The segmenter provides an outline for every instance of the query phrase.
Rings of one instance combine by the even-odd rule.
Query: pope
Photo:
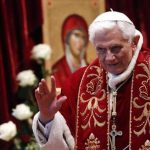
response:
[[[43,149],[62,150],[76,149],[77,150],[145,150],[150,149],[150,50],[142,47],[143,39],[141,32],[136,29],[133,23],[125,14],[119,12],[111,11],[100,14],[89,26],[89,38],[96,50],[97,54],[97,58],[89,66],[81,68],[72,75],[65,84],[59,97],[56,97],[55,77],[51,77],[52,85],[51,89],[49,90],[44,79],[41,80],[38,87],[35,91],[35,94],[40,112],[35,115],[33,123],[33,131],[37,141]]]

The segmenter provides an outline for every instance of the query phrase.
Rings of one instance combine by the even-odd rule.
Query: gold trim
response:
[[[86,84],[86,92],[80,94],[82,95],[78,98],[80,98],[80,102],[85,104],[86,106],[82,113],[81,111],[80,113],[81,115],[84,119],[86,123],[85,124],[81,124],[81,126],[84,130],[91,127],[91,123],[93,119],[94,122],[94,127],[98,126],[99,127],[103,127],[105,125],[106,121],[99,120],[102,116],[100,115],[106,111],[106,108],[100,108],[100,106],[99,102],[103,101],[105,99],[106,95],[106,91],[104,89],[100,89],[103,87],[101,86],[103,82],[102,79],[102,75],[103,69],[99,67],[95,66],[92,66],[88,69],[93,70],[93,69],[97,72],[95,73],[88,74],[86,78],[89,79],[90,77],[90,81]],[[101,92],[101,96],[99,99],[96,95],[100,90]],[[90,98],[86,99],[85,97],[86,93],[90,94],[91,95]]]
[[[129,121],[129,150],[131,150],[132,138],[132,108],[133,94],[133,90],[134,76],[134,69],[133,72],[131,85],[131,89],[130,102],[130,113],[129,118],[130,116]]]
[[[110,109],[110,103],[109,92],[109,88],[107,83],[107,109],[108,107],[107,111],[108,109],[107,114],[107,149],[109,150],[110,148],[110,135],[109,137],[110,129],[110,116],[111,118]],[[108,84],[108,75],[106,75],[106,80]]]
[[[96,87],[96,92],[92,91],[93,89],[93,87],[89,89],[91,89],[91,91],[87,88],[89,88],[89,86],[88,83],[92,83],[88,82],[86,88],[86,89],[85,93],[81,91],[81,86],[85,78],[90,78],[94,79],[95,78],[99,78],[103,72],[103,68],[102,70],[101,66],[97,66],[93,64],[89,66],[88,66],[84,72],[84,73],[81,80],[79,87],[77,103],[77,111],[76,126],[75,143],[76,143],[75,148],[76,149],[78,149],[78,142],[79,122],[79,115],[81,115],[85,117],[84,120],[87,119],[88,119],[88,122],[85,123],[87,124],[81,125],[81,128],[86,128],[91,125],[89,120],[91,120],[93,117],[95,124],[94,122],[94,126],[100,126],[100,127],[105,125],[107,121],[107,120],[100,122],[100,121],[96,119],[96,117],[101,118],[101,115],[99,115],[105,111],[106,111],[107,107],[105,108],[100,108],[98,103],[103,100],[106,96],[106,90],[102,89],[101,88],[100,84],[98,83]],[[87,105],[83,112],[79,112],[79,104],[82,100],[82,103],[87,103]],[[87,75],[87,71],[92,69],[94,68],[96,70],[97,74],[96,73],[92,73]],[[92,112],[92,114],[91,119],[88,118],[86,111],[88,110]],[[87,97],[84,97],[86,92],[92,96],[92,98],[88,99],[84,99]],[[101,90],[101,98],[97,97],[96,98],[96,94],[99,94],[99,90]],[[101,77],[101,85],[103,81],[103,80]],[[94,113],[94,108],[97,111],[95,112]]]
[[[143,63],[139,64],[138,66],[143,68],[144,72],[146,73],[146,76],[143,72],[143,74],[140,74],[136,75],[136,77],[137,79],[142,78],[144,78],[139,89],[139,96],[141,99],[140,99],[137,97],[136,96],[133,100],[133,104],[134,108],[139,109],[140,109],[142,113],[138,116],[134,116],[134,119],[137,123],[138,121],[137,129],[136,129],[133,131],[136,136],[139,136],[143,134],[146,134],[147,130],[146,132],[146,127],[148,126],[150,130],[150,109],[149,111],[150,104],[150,100],[149,89],[147,87],[149,86],[150,88],[150,62],[146,62],[148,63],[148,66]],[[141,101],[145,104],[139,104],[139,101]]]
[[[99,150],[100,148],[100,140],[99,142],[98,137],[97,139],[93,133],[91,133],[89,137],[85,143],[85,147],[86,145],[85,150]]]
[[[81,125],[82,128],[85,129],[89,127],[91,127],[91,123],[90,123],[93,118],[94,122],[94,126],[98,126],[100,127],[104,126],[106,121],[101,122],[96,119],[97,117],[100,118],[102,117],[97,113],[94,111],[96,110],[100,113],[102,113],[106,111],[106,108],[102,109],[99,107],[98,102],[102,101],[104,99],[105,95],[105,91],[103,89],[103,93],[104,93],[102,97],[102,98],[92,97],[89,99],[86,100],[82,97],[86,94],[84,93],[82,93],[80,98],[82,103],[87,103],[87,105],[84,111],[82,113],[81,111],[81,116],[83,116],[86,121],[88,117],[89,118],[86,124],[85,125]]]
[[[77,102],[77,115],[76,124],[76,128],[75,141],[75,150],[78,149],[77,144],[78,139],[77,141],[78,138],[78,134],[79,124],[78,126],[79,122],[79,119],[78,121],[79,115],[79,98],[80,100],[79,96],[80,94],[81,84],[83,81],[85,75],[90,66],[88,66],[84,72],[84,73],[81,80],[79,87],[78,95]]]
[[[146,140],[144,144],[144,146],[143,144],[139,150],[150,150],[150,140]]]

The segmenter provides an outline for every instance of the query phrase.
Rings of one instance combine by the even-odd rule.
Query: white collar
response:
[[[116,85],[119,83],[120,83],[125,80],[126,80],[129,75],[130,75],[134,68],[138,57],[140,51],[142,47],[143,41],[143,37],[140,31],[136,30],[135,35],[135,36],[138,35],[140,36],[137,46],[137,47],[134,54],[132,59],[127,69],[122,73],[118,75],[114,75],[110,73],[108,73],[108,78],[109,76],[108,83],[109,87],[115,90],[116,89]]]

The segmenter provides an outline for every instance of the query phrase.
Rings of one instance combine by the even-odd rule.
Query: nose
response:
[[[112,53],[109,49],[106,53],[105,59],[106,61],[111,63],[112,62],[115,60],[115,57],[113,53]]]

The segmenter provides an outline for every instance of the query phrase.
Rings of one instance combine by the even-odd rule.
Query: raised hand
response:
[[[45,124],[54,118],[55,113],[59,110],[62,104],[67,98],[66,96],[63,96],[58,99],[57,100],[56,93],[56,88],[55,79],[52,75],[51,78],[51,90],[49,90],[45,80],[43,78],[39,84],[38,88],[35,91],[35,96],[37,100],[38,105],[40,113],[40,114],[39,118],[42,123]]]

